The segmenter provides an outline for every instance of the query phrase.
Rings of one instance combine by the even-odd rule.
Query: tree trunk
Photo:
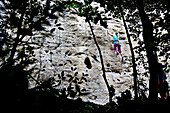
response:
[[[17,49],[17,47],[19,43],[25,36],[23,35],[20,40],[20,36],[21,30],[23,19],[24,19],[25,9],[26,7],[24,2],[22,7],[23,7],[22,13],[21,11],[21,16],[19,20],[18,24],[17,28],[18,26],[17,31],[17,35],[15,39],[14,38],[13,48],[12,48],[10,56],[8,60],[8,65],[11,66],[13,65],[14,61],[13,62],[15,54]]]
[[[111,88],[107,80],[105,70],[103,59],[103,58],[100,47],[99,46],[95,37],[91,24],[89,20],[88,21],[89,25],[93,36],[93,38],[97,47],[100,57],[100,59],[102,67],[103,74],[103,78],[107,87],[109,94],[109,103],[112,104],[112,100],[113,94],[111,93],[114,93],[110,90]]]
[[[133,69],[134,83],[134,89],[135,99],[136,101],[138,97],[137,84],[137,72],[136,68],[135,57],[132,44],[128,30],[125,20],[123,13],[122,7],[120,3],[119,5],[120,11],[123,21],[127,36],[129,44],[132,57]]]
[[[158,98],[158,90],[157,86],[158,82],[157,75],[157,63],[158,63],[157,59],[157,55],[155,49],[153,33],[153,25],[146,14],[144,10],[144,8],[143,1],[141,0],[137,0],[137,5],[139,12],[140,17],[142,22],[143,30],[143,34],[144,42],[146,50],[149,66],[150,75],[149,90],[149,98],[152,102],[157,100]]]

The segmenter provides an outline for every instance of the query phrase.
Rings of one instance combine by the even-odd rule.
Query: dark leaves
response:
[[[55,30],[55,28],[52,28],[50,31],[52,34]]]
[[[60,27],[57,28],[60,30],[64,30],[64,28]]]
[[[20,31],[20,35],[22,35],[26,36],[26,35],[30,36],[34,35],[32,34],[32,30],[30,29],[21,29]]]
[[[92,67],[89,57],[86,57],[84,61],[84,63],[85,63],[87,68],[89,69],[93,68]]]
[[[42,26],[42,25],[41,21],[36,21],[38,22],[34,22],[34,23],[30,25],[30,29],[31,28],[38,31],[46,29]]]

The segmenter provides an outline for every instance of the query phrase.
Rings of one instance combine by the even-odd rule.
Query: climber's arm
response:
[[[111,35],[108,31],[106,32],[112,37],[111,42],[114,43],[113,37],[112,33]]]
[[[114,35],[111,34],[107,31],[108,34],[112,37]]]
[[[122,40],[124,38],[120,37],[119,36],[119,40]]]

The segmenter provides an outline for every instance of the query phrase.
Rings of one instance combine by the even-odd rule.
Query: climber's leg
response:
[[[114,53],[116,50],[117,44],[114,44]]]
[[[121,46],[119,42],[118,44],[118,50],[121,55]]]
[[[123,57],[121,51],[121,46],[119,42],[118,46],[118,50],[122,58],[122,64],[123,62]]]
[[[117,50],[116,50],[118,46],[117,44],[114,44],[114,53],[117,57]]]

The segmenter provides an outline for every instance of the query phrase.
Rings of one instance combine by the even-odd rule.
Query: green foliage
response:
[[[85,83],[86,81],[87,83],[87,78],[85,78],[89,75],[87,74],[82,73],[81,77],[79,74],[78,76],[78,72],[74,71],[77,70],[72,68],[71,69],[74,73],[73,75],[69,74],[65,74],[63,70],[60,75],[59,73],[58,76],[58,80],[55,81],[57,81],[57,85],[54,86],[58,89],[58,92],[59,90],[58,95],[59,97],[68,98],[66,97],[76,98],[83,95],[87,95],[90,93],[86,92],[86,89],[85,88],[81,88],[81,85]],[[69,85],[67,86],[63,86],[62,88],[58,88],[61,87],[64,82],[68,82]]]
[[[40,85],[41,82],[34,79],[31,75],[34,69],[35,68],[28,68],[28,66],[36,62],[36,59],[34,58],[35,52],[34,54],[34,49],[35,49],[32,42],[29,41],[33,39],[34,32],[44,30],[44,25],[50,25],[49,18],[53,18],[57,19],[57,17],[53,15],[57,11],[61,11],[60,5],[64,5],[60,3],[62,2],[58,2],[58,5],[50,5],[50,0],[48,0],[42,4],[41,1],[33,0],[19,0],[15,1],[11,0],[4,0],[6,1],[2,1],[2,6],[0,10],[2,14],[0,18],[0,68],[1,82],[0,80],[2,92],[0,93],[2,94],[1,98],[5,98],[6,100],[1,101],[4,103],[5,108],[14,106],[14,111],[19,110],[18,107],[22,107],[22,106],[26,108],[25,98],[27,98],[26,95],[30,90],[28,90],[28,78],[32,78]],[[41,84],[43,88],[39,88],[38,90],[42,89],[46,91],[53,88],[49,87],[51,84],[51,82],[46,82]],[[37,46],[41,45],[38,43],[33,43]]]
[[[4,2],[5,9],[1,11],[3,12],[1,23],[1,48],[2,53],[1,58],[2,56],[4,60],[7,64],[10,58],[10,62],[17,62],[23,59],[29,59],[26,57],[31,57],[32,54],[33,56],[33,49],[29,44],[29,42],[23,42],[23,39],[26,37],[30,39],[32,38],[33,32],[41,30],[44,30],[44,28],[42,24],[50,25],[50,24],[47,19],[48,18],[55,12],[54,9],[59,6],[54,7],[54,6],[49,7],[49,1],[45,2],[47,3],[43,5],[40,4],[40,2],[32,0],[20,0],[16,2],[14,2],[11,0]],[[20,43],[20,46],[23,46],[23,48],[19,50],[17,50],[17,47]],[[17,55],[18,53],[18,58],[14,59],[14,55]],[[52,13],[48,13],[49,11],[47,10],[53,10],[53,12]],[[22,54],[23,56],[20,55]]]
[[[103,25],[106,29],[107,25],[106,20],[105,22],[103,17],[102,19],[101,13],[102,14],[105,12],[100,12],[98,11],[99,7],[92,7],[91,4],[93,0],[84,0],[84,4],[83,2],[73,1],[75,0],[71,1],[69,0],[68,2],[67,0],[67,5],[68,3],[67,7],[72,7],[77,9],[77,13],[79,16],[83,16],[86,17],[86,22],[89,20],[95,23],[96,24],[99,22],[102,27]]]

